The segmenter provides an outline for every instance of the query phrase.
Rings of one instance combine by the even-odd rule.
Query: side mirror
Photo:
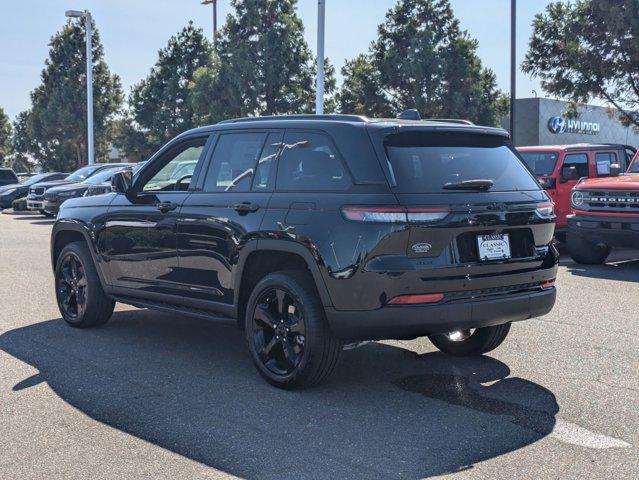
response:
[[[130,192],[132,185],[132,173],[129,169],[124,171],[121,171],[114,174],[111,179],[111,187],[113,192],[126,194]]]
[[[621,173],[621,166],[618,164],[611,164],[610,167],[610,176],[611,176],[615,177],[620,175]]]
[[[561,183],[564,183],[568,181],[577,180],[580,178],[579,174],[576,167],[573,165],[571,166],[566,166],[562,168],[561,173]]]

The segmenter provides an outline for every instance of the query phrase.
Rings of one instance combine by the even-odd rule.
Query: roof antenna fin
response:
[[[409,109],[405,110],[398,114],[397,118],[399,119],[406,120],[421,120],[421,117],[417,109]]]

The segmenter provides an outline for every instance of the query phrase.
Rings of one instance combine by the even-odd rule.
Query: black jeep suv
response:
[[[140,307],[194,315],[208,319],[235,319],[245,332],[250,354],[260,374],[269,382],[283,388],[300,388],[320,382],[333,370],[345,345],[376,339],[407,339],[428,335],[437,348],[452,355],[480,355],[497,347],[505,338],[512,322],[547,314],[554,305],[558,254],[552,243],[555,220],[552,203],[518,156],[504,130],[443,121],[377,120],[345,115],[315,116],[297,115],[232,120],[189,131],[169,142],[137,172],[119,172],[112,178],[112,194],[67,200],[62,206],[52,232],[51,249],[58,305],[65,320],[73,327],[93,327],[109,320],[116,301]],[[171,173],[185,162],[197,162],[192,173],[178,177]]]

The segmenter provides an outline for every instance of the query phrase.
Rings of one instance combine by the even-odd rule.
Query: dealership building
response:
[[[558,145],[580,143],[611,143],[629,145],[639,148],[639,132],[631,127],[626,127],[619,121],[617,111],[611,108],[589,105],[580,105],[577,110],[578,114],[577,118],[571,119],[565,118],[569,107],[567,102],[545,98],[525,98],[515,100],[515,116],[514,137],[516,146]]]

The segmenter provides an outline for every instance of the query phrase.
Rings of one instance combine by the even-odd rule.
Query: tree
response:
[[[213,81],[214,75],[200,78],[202,84],[205,80],[215,90],[210,92],[213,100],[211,107],[219,118],[228,117],[313,112],[315,103],[315,60],[303,36],[304,27],[296,12],[297,0],[232,0],[234,14],[229,16],[218,38],[217,52],[220,60],[215,72],[217,79]],[[327,103],[327,112],[333,108],[330,96],[335,88],[334,68],[326,60],[325,68]]]
[[[29,111],[23,111],[16,116],[13,123],[13,133],[11,137],[10,145],[9,149],[10,153],[5,162],[11,166],[15,171],[29,171],[31,166],[29,162],[29,152],[33,152],[36,147],[30,137],[28,132],[29,124]]]
[[[129,114],[127,114],[113,121],[112,130],[112,135],[113,145],[125,154],[129,161],[138,162],[148,160],[157,149],[156,144],[149,140],[148,136],[137,126]]]
[[[425,117],[467,118],[481,124],[496,125],[505,111],[504,95],[497,89],[494,72],[483,67],[477,54],[478,42],[470,38],[467,32],[460,29],[459,22],[454,16],[448,0],[400,0],[395,7],[388,11],[385,22],[378,27],[378,38],[370,45],[369,52],[347,63],[342,70],[345,82],[338,96],[341,111],[347,113],[360,113],[377,116],[390,116],[409,108],[415,108]]]
[[[7,116],[2,108],[0,106],[0,165],[3,165],[6,157],[9,153],[10,149],[10,141],[12,133],[12,128]]]
[[[542,88],[552,95],[587,104],[593,98],[597,98],[618,109],[622,122],[639,127],[639,29],[639,0],[579,0],[575,2],[555,2],[547,6],[545,14],[537,14],[533,22],[533,29],[528,52],[522,66],[524,71],[541,79]]]
[[[192,21],[177,34],[170,38],[167,46],[159,51],[157,61],[148,76],[132,88],[129,100],[131,115],[126,128],[119,131],[125,136],[120,139],[121,144],[132,146],[141,149],[140,141],[143,135],[148,146],[146,150],[154,151],[174,136],[197,125],[193,106],[189,99],[189,85],[193,80],[195,72],[200,68],[211,66],[212,51],[209,41],[205,38],[202,30],[194,27]],[[126,138],[129,134],[134,138]]]
[[[82,22],[69,20],[62,30],[51,38],[49,55],[41,75],[42,83],[31,94],[32,107],[28,117],[27,131],[31,141],[30,152],[42,165],[44,169],[59,170],[67,170],[77,168],[87,162],[86,62],[85,43],[85,30]],[[109,125],[122,104],[122,94],[119,77],[111,74],[105,61],[98,31],[94,28],[92,37],[93,45],[93,71],[94,125],[96,158],[104,157],[108,151],[109,137]]]
[[[340,110],[344,112],[365,114],[374,117],[390,117],[394,115],[393,109],[384,91],[380,73],[374,66],[366,54],[361,54],[354,59],[346,62],[341,71],[344,79],[343,84],[337,98]]]

